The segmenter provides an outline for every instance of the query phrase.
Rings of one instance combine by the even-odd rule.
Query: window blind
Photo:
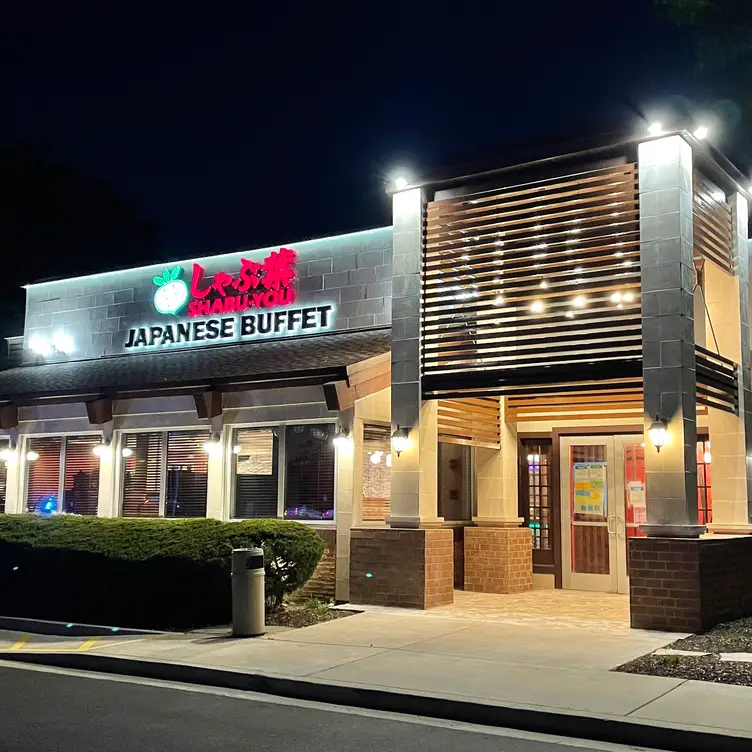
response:
[[[7,465],[5,461],[0,461],[0,513],[4,513],[6,504],[7,474]],[[8,442],[0,442],[0,451],[8,448]]]
[[[279,451],[278,428],[262,428],[260,429],[238,429],[234,435],[234,444],[241,450],[235,455],[235,505],[234,516],[240,518],[273,518],[278,516],[278,489],[279,475],[278,471]]]
[[[373,424],[364,424],[363,428],[362,493],[362,521],[383,521],[390,515],[391,503],[391,467],[387,460],[391,461],[391,427],[387,425]]]
[[[290,425],[285,428],[285,462],[286,466],[285,487],[285,517],[295,519],[334,519],[334,450],[332,439],[336,428],[331,424],[318,424],[316,425]]]
[[[143,433],[125,434],[122,439],[122,446],[132,450],[131,456],[124,458],[123,467],[122,516],[127,517],[157,517],[160,513],[163,433]]]
[[[181,431],[167,433],[167,489],[164,513],[166,517],[206,517],[208,481],[208,455],[202,448],[207,439],[207,431]]]
[[[42,502],[50,499],[54,500],[56,510],[60,510],[60,459],[62,444],[62,437],[46,437],[42,438],[31,438],[28,443],[27,450],[36,452],[40,455],[37,460],[28,463],[27,504],[27,511],[32,512],[38,511]]]
[[[100,460],[93,452],[93,448],[100,443],[100,438],[96,436],[69,436],[65,438],[63,511],[83,515],[97,515]]]

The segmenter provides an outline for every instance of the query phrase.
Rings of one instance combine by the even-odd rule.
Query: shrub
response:
[[[226,523],[209,519],[184,520],[108,519],[67,515],[48,518],[29,515],[0,515],[0,613],[4,615],[149,628],[189,628],[230,622],[230,555],[232,548],[256,546],[264,547],[267,607],[275,608],[285,595],[299,588],[309,579],[324,551],[324,543],[313,529],[296,522],[265,519]]]

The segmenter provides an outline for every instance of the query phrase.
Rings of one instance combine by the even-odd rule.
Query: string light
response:
[[[544,311],[545,307],[544,303],[539,300],[535,300],[530,306],[531,312],[536,313],[540,313]]]

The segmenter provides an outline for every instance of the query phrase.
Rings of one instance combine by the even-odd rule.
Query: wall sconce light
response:
[[[392,446],[398,457],[400,456],[401,452],[405,450],[409,444],[409,433],[407,428],[397,426],[399,427],[393,432],[391,439]]]
[[[648,433],[651,441],[658,453],[665,444],[668,437],[668,429],[666,421],[656,414],[656,418],[649,428]]]
[[[92,450],[93,454],[101,459],[112,455],[112,447],[110,441],[103,440],[102,442],[94,446]]]
[[[348,430],[340,427],[333,437],[332,441],[335,448],[341,451],[350,450],[353,444],[353,440]]]
[[[220,436],[217,432],[213,434],[211,434],[210,439],[206,441],[203,445],[203,450],[210,456],[217,456],[221,451]]]
[[[7,465],[11,465],[16,464],[18,459],[18,454],[15,446],[11,446],[0,450],[0,460],[4,461]]]

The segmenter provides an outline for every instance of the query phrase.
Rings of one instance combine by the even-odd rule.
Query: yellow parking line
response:
[[[22,634],[19,638],[8,650],[21,650],[24,646],[31,638],[31,634]]]
[[[90,649],[101,637],[95,636],[96,637],[91,637],[83,642],[78,648],[78,650],[83,651]]]

